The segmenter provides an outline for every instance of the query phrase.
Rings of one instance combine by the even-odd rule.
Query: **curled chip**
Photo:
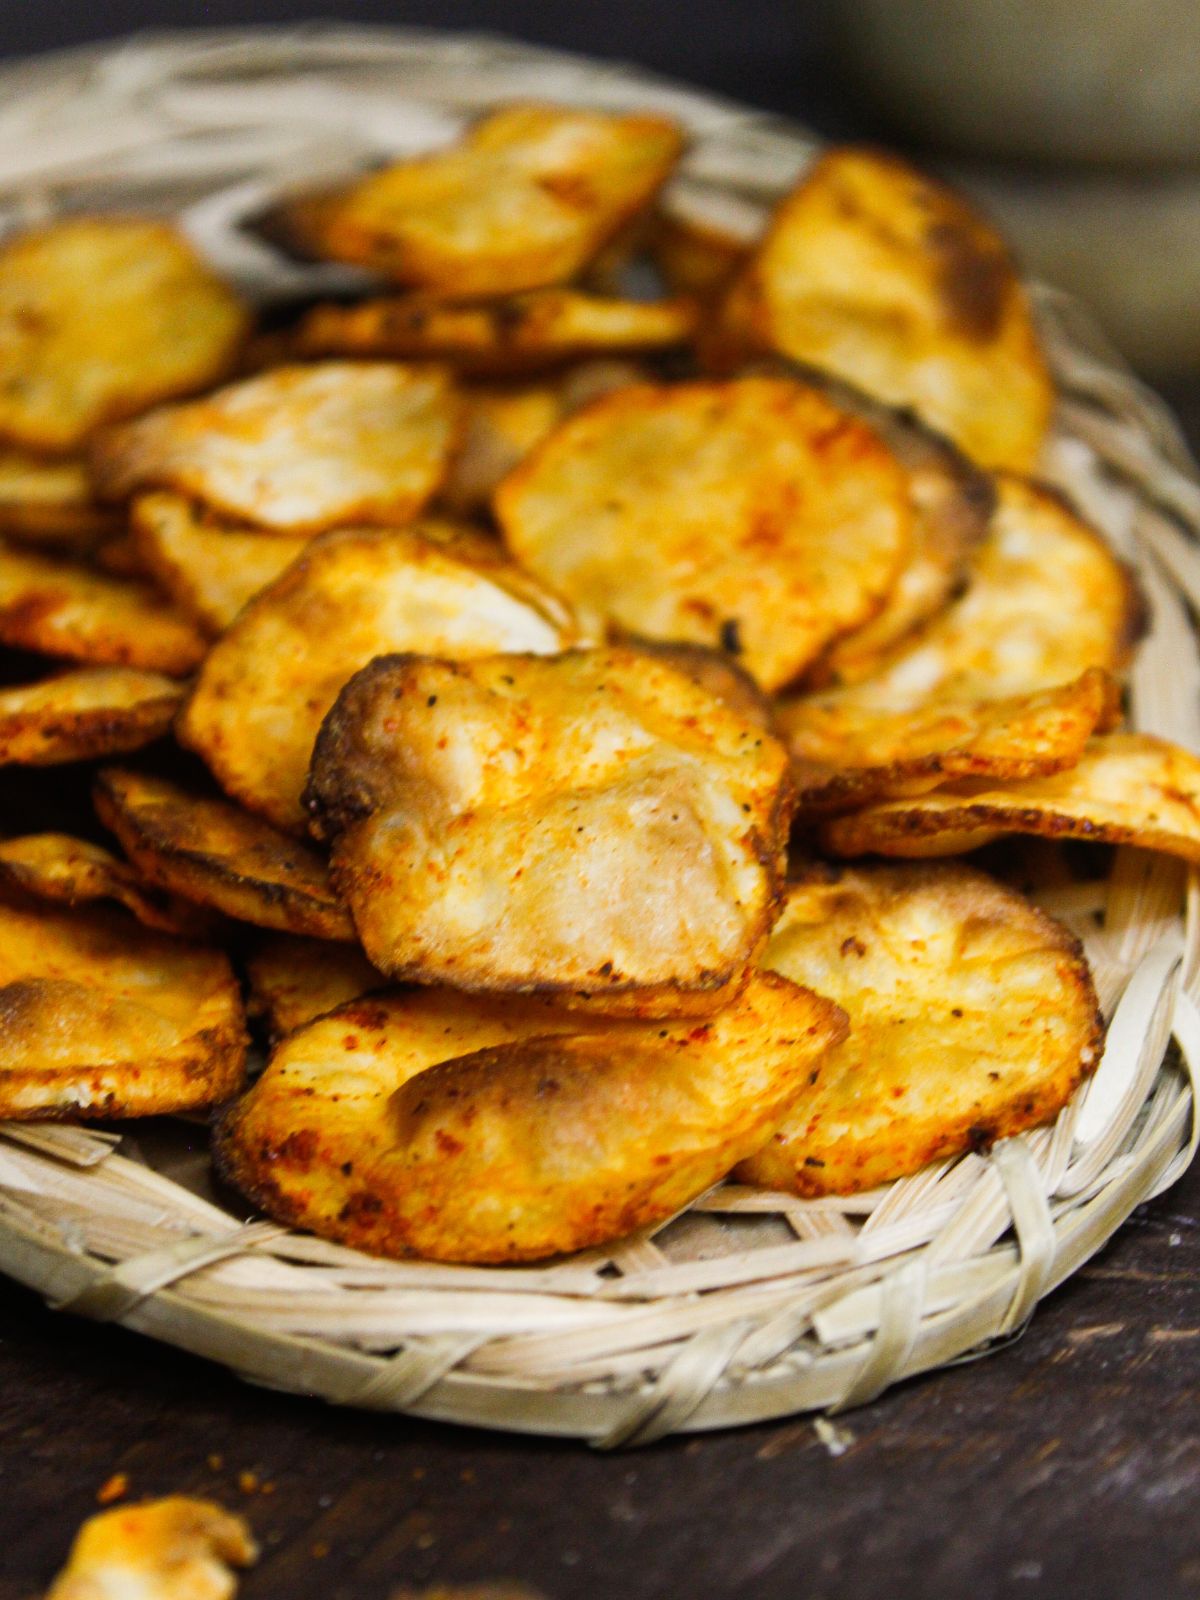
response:
[[[587,1019],[533,999],[477,999],[442,990],[385,994],[354,1001],[284,1039],[255,1088],[225,1115],[217,1135],[217,1165],[255,1202],[279,1219],[378,1253],[480,1262],[531,1259],[601,1244],[669,1217],[716,1181],[771,1131],[827,1050],[844,1036],[845,1022],[837,1007],[775,974],[754,974],[734,1003],[707,1021],[642,1022]]]
[[[343,189],[298,198],[266,218],[266,227],[278,238],[312,254],[367,267],[400,284],[448,298],[486,297],[564,282],[577,276],[650,200],[673,168],[683,146],[678,128],[668,120],[653,115],[622,115],[533,104],[507,106],[483,118],[452,148],[392,165]]]
[[[64,453],[77,449],[96,427],[216,382],[231,366],[248,327],[247,313],[230,290],[200,261],[183,237],[164,223],[121,217],[87,217],[67,220],[19,236],[0,248],[0,438],[31,450]]]
[[[74,1542],[67,1565],[52,1584],[45,1600],[183,1600],[231,1600],[237,1586],[231,1568],[252,1565],[258,1553],[246,1521],[212,1502],[175,1496],[111,1510],[89,1518]]]
[[[476,376],[501,377],[542,369],[591,356],[626,355],[677,348],[689,342],[697,326],[698,307],[690,298],[638,301],[592,295],[574,289],[548,288],[485,303],[453,304],[423,296],[367,301],[354,305],[329,304],[316,307],[302,320],[296,336],[296,352],[307,355],[388,357],[397,359],[448,361],[457,369]]]
[[[1106,672],[1093,668],[1068,684],[1023,695],[978,699],[938,695],[925,705],[906,713],[851,706],[830,706],[823,721],[820,707],[807,708],[802,724],[804,757],[792,762],[801,810],[847,810],[878,798],[914,794],[970,779],[1017,781],[1059,771],[1077,764],[1093,733],[1110,731],[1120,719],[1120,690]],[[785,707],[778,715],[783,737],[796,727]]]
[[[95,1118],[157,1115],[212,1106],[232,1096],[241,1087],[247,1044],[238,984],[226,955],[140,926],[120,912],[89,909],[62,910],[16,897],[0,899],[0,1118],[76,1117]]]
[[[271,1039],[276,1040],[345,1003],[388,983],[357,947],[285,934],[267,935],[245,961],[251,1014],[265,1019]]]
[[[739,1179],[805,1195],[855,1192],[914,1172],[930,1161],[981,1147],[1052,1118],[1099,1059],[1103,1029],[1088,969],[1074,938],[1021,896],[968,867],[941,865],[878,867],[813,878],[790,888],[786,909],[770,940],[763,961],[795,981],[818,986],[849,1013],[850,1036],[820,1063],[770,1141],[737,1169]]]
[[[434,369],[379,362],[329,362],[277,368],[186,404],[162,408],[99,435],[92,449],[92,470],[97,489],[103,498],[121,499],[144,487],[163,487],[188,495],[227,517],[282,533],[312,533],[347,523],[398,525],[413,519],[441,481],[456,432],[457,412],[447,376]]]
[[[43,458],[8,449],[0,449],[0,534],[28,543],[84,552],[120,527],[113,512],[94,503],[89,476],[83,458]]]
[[[790,379],[750,377],[728,382],[628,387],[599,400],[562,424],[498,489],[494,504],[506,541],[521,562],[580,606],[630,634],[722,646],[737,656],[767,690],[793,681],[837,635],[866,621],[886,599],[909,551],[912,516],[904,470],[875,434],[811,387]]]
[[[780,726],[798,766],[805,804],[815,806],[890,792],[938,772],[937,757],[946,756],[946,773],[1019,771],[1039,743],[1056,756],[1042,772],[1062,765],[1067,750],[1078,750],[1078,726],[1095,706],[1097,728],[1111,725],[1111,693],[1095,675],[1080,681],[1090,668],[1119,672],[1129,658],[1141,624],[1141,602],[1131,576],[1099,537],[1053,493],[1007,475],[998,480],[998,505],[962,596],[909,641],[902,642],[878,663],[873,676],[847,687],[785,701],[777,709]],[[992,756],[999,756],[1008,724],[1026,730],[1024,751],[1013,749],[1014,769],[969,762],[973,741],[986,737]],[[1065,711],[1075,731],[1063,741]],[[1039,691],[1058,688],[1062,694],[1046,698]]]
[[[195,794],[161,778],[124,769],[106,768],[97,775],[94,797],[98,815],[148,880],[162,888],[247,923],[326,939],[351,940],[354,936],[349,916],[332,891],[325,863],[315,851],[228,802]]]
[[[1050,420],[1054,390],[1024,290],[1003,239],[962,198],[893,157],[865,150],[834,149],[820,158],[776,212],[764,239],[731,289],[724,312],[733,337],[825,369],[895,407],[910,407],[982,465],[1030,471],[1038,457]]]
[[[208,644],[189,618],[171,606],[151,584],[135,579],[123,579],[0,543],[0,641],[13,647],[103,665],[122,665],[173,674],[187,674],[201,659]]]
[[[179,740],[202,755],[228,793],[285,829],[300,831],[305,821],[300,801],[315,737],[342,684],[375,656],[399,649],[453,657],[502,651],[556,652],[574,640],[574,628],[563,606],[478,539],[440,546],[408,530],[382,532],[354,530],[322,535],[272,586],[251,600],[210,652],[176,728]]]
[[[146,568],[174,601],[209,632],[220,633],[231,623],[248,600],[272,582],[305,550],[308,540],[301,536],[267,535],[260,531],[219,521],[182,496],[162,491],[138,496],[132,507],[132,527],[136,550]]]
[[[10,838],[0,842],[0,884],[20,890],[31,897],[74,906],[108,899],[120,903],[145,926],[168,932],[203,932],[203,924],[189,905],[178,906],[153,890],[137,871],[96,844],[67,834],[45,833]]]
[[[549,658],[498,656],[457,663],[403,655],[376,660],[348,683],[323,726],[314,754],[308,799],[316,831],[334,840],[333,873],[372,964],[395,978],[484,991],[556,992],[567,1003],[645,1015],[709,1012],[734,994],[776,915],[791,809],[786,753],[779,742],[676,671],[633,649],[578,651]]]
[[[183,697],[185,686],[157,673],[116,667],[71,669],[34,683],[0,689],[0,765],[52,765],[133,751],[167,733]]]
[[[848,857],[869,853],[906,857],[942,856],[971,850],[1009,833],[1133,845],[1200,863],[1200,758],[1164,740],[1145,735],[1116,732],[1090,741],[1077,765],[1065,772],[1011,784],[975,784],[876,805],[830,822],[823,831],[824,842],[834,854]]]

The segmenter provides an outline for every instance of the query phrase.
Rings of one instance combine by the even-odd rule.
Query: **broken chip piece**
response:
[[[96,436],[90,460],[96,489],[103,498],[120,500],[142,488],[161,487],[189,496],[226,517],[280,533],[307,534],[346,524],[398,525],[414,518],[442,480],[457,428],[457,408],[445,373],[383,362],[326,362],[276,368],[185,404],[161,408]]]
[[[232,1569],[250,1566],[259,1554],[246,1521],[212,1502],[181,1496],[172,1497],[124,1506],[88,1518],[75,1539],[67,1563],[50,1587],[45,1600],[181,1600],[231,1600],[237,1585]]]
[[[629,634],[721,646],[737,656],[765,689],[778,689],[792,682],[836,636],[862,623],[879,608],[895,583],[910,548],[912,513],[904,471],[876,434],[810,387],[791,379],[749,377],[729,382],[627,387],[600,399],[563,423],[499,486],[494,505],[506,542],[519,561],[581,608]]]
[[[160,888],[244,922],[323,939],[352,940],[355,934],[348,914],[333,892],[324,860],[311,848],[225,800],[195,794],[167,780],[149,774],[109,767],[98,773],[93,791],[97,813],[145,877]]]
[[[304,252],[369,268],[398,283],[451,300],[500,295],[568,281],[578,275],[651,199],[675,164],[683,145],[678,127],[663,117],[516,103],[487,114],[453,147],[392,164],[343,188],[286,201],[263,220],[267,232]]]
[[[942,856],[971,850],[1009,833],[1133,845],[1200,863],[1200,758],[1164,740],[1147,735],[1117,732],[1091,739],[1077,764],[1068,771],[1007,785],[981,783],[878,804],[829,822],[822,831],[823,842],[834,855],[853,856],[869,853],[906,857]]]
[[[216,1159],[222,1173],[273,1217],[380,1254],[484,1262],[528,1260],[599,1245],[668,1218],[763,1141],[824,1055],[846,1032],[839,1008],[775,973],[755,973],[732,1004],[709,1019],[641,1022],[586,1018],[535,999],[487,999],[438,990],[384,993],[351,1002],[283,1039],[255,1087],[225,1115],[217,1132]]]
[[[554,992],[569,1003],[648,1016],[711,1011],[734,995],[775,917],[792,805],[786,753],[778,741],[675,670],[631,648],[537,656],[494,656],[457,663],[407,655],[380,658],[351,679],[326,719],[314,752],[307,802],[316,832],[333,841],[332,870],[372,964],[395,978],[483,991]]]
[[[815,872],[789,889],[787,905],[764,954],[764,964],[831,997],[849,1014],[850,1036],[819,1063],[771,1139],[736,1171],[740,1180],[808,1196],[852,1193],[912,1173],[930,1161],[980,1148],[1052,1118],[1098,1061],[1104,1032],[1088,968],[1075,939],[1023,897],[973,870],[954,863]]]
[[[160,674],[122,667],[81,667],[60,672],[36,682],[0,689],[0,765],[44,766],[131,752],[166,734],[183,697],[186,686]]]
[[[230,367],[248,327],[247,313],[230,289],[203,264],[180,232],[163,223],[146,219],[95,216],[68,218],[17,236],[0,247],[0,439],[33,451],[64,453],[77,449],[99,425],[136,414],[161,401],[198,390],[220,379]]]
[[[305,820],[300,801],[316,734],[344,682],[375,656],[399,649],[453,657],[507,650],[552,653],[572,642],[576,633],[566,608],[479,539],[437,544],[411,530],[384,532],[352,530],[322,535],[274,584],[251,600],[209,653],[176,727],[179,740],[202,756],[228,794],[285,830],[302,831]]]

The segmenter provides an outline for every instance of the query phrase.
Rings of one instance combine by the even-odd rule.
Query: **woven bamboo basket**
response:
[[[535,1268],[479,1268],[378,1260],[233,1211],[210,1191],[205,1130],[187,1122],[137,1124],[128,1132],[25,1124],[0,1127],[0,1268],[66,1311],[111,1321],[222,1363],[250,1381],[347,1405],[618,1445],[867,1401],[901,1378],[994,1349],[1021,1331],[1039,1301],[1099,1249],[1135,1208],[1183,1174],[1200,1138],[1193,1110],[1200,1063],[1200,875],[1167,858],[1124,849],[1104,882],[1075,883],[1048,871],[1036,898],[1083,938],[1110,1026],[1100,1069],[1051,1125],[862,1195],[809,1201],[723,1183],[655,1233]],[[282,189],[440,143],[480,108],[515,97],[666,110],[688,127],[693,142],[671,197],[677,206],[718,206],[751,226],[806,166],[816,146],[801,129],[629,69],[478,37],[322,27],[153,37],[21,63],[0,72],[0,232],[69,209],[115,207],[175,214],[211,257],[261,303],[353,284],[356,275],[284,261],[242,224]],[[1130,681],[1132,725],[1200,750],[1200,661],[1187,607],[1200,608],[1200,480],[1168,412],[1124,370],[1062,295],[1034,287],[1062,397],[1043,467],[1138,569],[1153,616]]]

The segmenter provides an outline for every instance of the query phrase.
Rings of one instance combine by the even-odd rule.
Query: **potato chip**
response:
[[[88,1518],[74,1542],[67,1565],[52,1584],[45,1600],[179,1600],[231,1600],[237,1586],[230,1568],[251,1565],[259,1553],[245,1520],[212,1502],[176,1496],[121,1507]]]
[[[710,298],[719,293],[746,262],[762,233],[764,218],[760,207],[728,191],[705,189],[674,183],[659,203],[651,221],[648,242],[649,252],[668,289],[675,294]]]
[[[1114,679],[1100,669],[1091,669],[1069,684],[1028,694],[987,699],[936,697],[928,704],[906,713],[834,706],[824,723],[816,712],[804,722],[803,745],[808,754],[792,763],[802,811],[849,809],[879,798],[912,795],[970,779],[1017,781],[1063,770],[1077,764],[1093,733],[1110,731],[1120,719],[1120,690]],[[780,711],[779,723],[785,737],[789,726],[786,711]],[[827,759],[815,759],[823,745]]]
[[[135,546],[149,572],[178,605],[209,633],[219,633],[229,626],[247,601],[280,576],[305,549],[309,540],[300,536],[271,535],[216,519],[182,496],[161,491],[137,496],[130,512]]]
[[[724,651],[701,645],[655,641],[633,640],[629,645],[681,673],[745,720],[765,729],[774,731],[774,714],[772,702],[749,673]]]
[[[465,545],[439,546],[409,530],[385,532],[353,530],[323,535],[269,588],[254,598],[211,650],[177,725],[177,737],[206,760],[224,789],[246,806],[284,829],[302,831],[305,818],[299,802],[316,733],[343,683],[374,657],[398,649],[453,657],[504,651],[555,652],[572,642],[575,629],[563,606],[499,555],[484,556],[481,539]]]
[[[569,281],[587,266],[656,193],[680,155],[683,139],[674,123],[653,115],[622,115],[547,105],[515,104],[487,114],[455,147],[393,164],[342,189],[293,199],[264,220],[268,232],[309,253],[369,268],[402,285],[458,299],[506,294]]]
[[[275,933],[265,938],[245,961],[251,1014],[265,1019],[270,1037],[275,1041],[320,1016],[388,983],[356,946]]]
[[[72,669],[30,684],[0,689],[0,765],[45,766],[133,751],[166,734],[182,700],[185,686],[159,674],[116,667]]]
[[[731,289],[724,314],[736,337],[830,371],[893,406],[910,407],[984,466],[1028,471],[1038,459],[1053,405],[1053,386],[1027,298],[1004,241],[962,198],[891,156],[858,149],[833,149],[824,154],[775,213],[765,239]]]
[[[99,541],[119,528],[119,521],[111,511],[95,504],[86,465],[80,457],[54,459],[39,457],[11,449],[0,449],[0,534],[24,542],[85,553]]]
[[[16,237],[0,248],[0,438],[34,451],[71,452],[101,424],[133,415],[160,401],[198,390],[218,380],[231,366],[248,327],[248,314],[230,290],[199,259],[181,234],[164,223],[143,219],[96,216],[67,219]]]
[[[443,990],[382,994],[355,1001],[283,1039],[257,1086],[224,1117],[217,1134],[217,1162],[224,1174],[275,1218],[377,1253],[483,1263],[532,1259],[598,1245],[666,1219],[716,1181],[769,1134],[827,1049],[844,1036],[845,1019],[835,1006],[775,974],[755,974],[734,1003],[704,1023],[587,1020],[534,999],[478,999]]]
[[[567,1003],[651,1015],[713,1010],[735,991],[775,917],[791,810],[786,753],[780,743],[676,671],[634,650],[611,649],[538,657],[495,656],[457,663],[410,656],[377,659],[349,682],[326,720],[314,752],[308,800],[316,832],[333,839],[333,873],[371,963],[394,978],[482,991],[557,992]]]
[[[904,792],[903,786],[938,772],[937,759],[946,758],[945,773],[1019,772],[1035,748],[1077,750],[1080,722],[1095,710],[1097,728],[1112,725],[1111,693],[1096,676],[1082,681],[1089,668],[1118,671],[1127,663],[1141,626],[1141,603],[1133,578],[1098,536],[1053,493],[1007,475],[998,480],[998,503],[987,538],[977,553],[965,594],[909,641],[902,642],[879,662],[873,676],[850,686],[780,702],[776,716],[798,767],[806,805],[817,806],[848,796]],[[969,764],[983,753],[973,747],[983,738],[993,760],[1002,756],[1006,725],[1026,749],[1013,751],[1016,767]],[[1064,714],[1074,729],[1064,741]]]
[[[1103,1029],[1088,969],[1075,939],[1017,893],[964,866],[936,864],[818,874],[790,888],[786,909],[768,944],[764,964],[835,999],[849,1014],[850,1036],[820,1062],[767,1145],[738,1168],[738,1179],[804,1195],[857,1192],[914,1172],[929,1162],[989,1145],[1053,1117],[1099,1060]]]
[[[355,934],[348,914],[332,891],[325,862],[315,851],[224,800],[204,797],[150,774],[109,767],[98,773],[93,794],[97,813],[147,879],[160,887],[246,923],[325,939],[352,940]]]
[[[163,487],[190,496],[224,516],[285,534],[313,533],[343,524],[396,525],[414,518],[442,479],[456,432],[457,412],[447,377],[435,369],[380,362],[329,362],[278,368],[231,385],[201,400],[160,409],[97,436],[92,453],[93,477],[102,498],[121,499],[144,487]]]
[[[1200,758],[1164,740],[1145,735],[1119,732],[1091,739],[1076,767],[1058,774],[1005,785],[974,784],[874,806],[828,823],[822,837],[834,855],[853,856],[871,852],[890,856],[921,857],[963,853],[1010,833],[1138,846],[1200,863]]]
[[[239,987],[225,954],[141,927],[120,912],[92,908],[63,910],[15,897],[0,900],[0,1118],[145,1116],[205,1108],[227,1099],[241,1087],[247,1045]]]
[[[34,898],[75,906],[108,899],[123,905],[142,925],[168,932],[202,932],[203,922],[186,903],[181,906],[153,890],[133,868],[92,842],[63,833],[41,833],[0,840],[0,883]]]
[[[888,594],[909,551],[912,514],[903,470],[875,434],[809,387],[789,379],[750,377],[730,382],[630,387],[599,400],[561,425],[496,491],[495,508],[505,539],[519,561],[578,605],[583,615],[600,616],[628,634],[722,646],[737,656],[765,689],[780,688],[795,679],[835,636],[867,620]]]
[[[684,298],[655,301],[638,301],[588,294],[575,289],[547,288],[484,303],[454,304],[423,296],[315,306],[300,323],[295,341],[298,354],[343,357],[368,356],[398,359],[446,361],[469,376],[504,377],[544,369],[591,356],[623,355],[666,350],[686,345],[697,328],[697,302]]]
[[[104,665],[121,665],[180,675],[193,669],[204,655],[207,642],[189,618],[169,604],[152,585],[138,580],[121,579],[0,543],[0,642],[17,648]]]

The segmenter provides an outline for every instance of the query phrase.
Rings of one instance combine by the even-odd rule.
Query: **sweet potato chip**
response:
[[[123,217],[83,217],[64,220],[17,237],[0,248],[0,438],[35,451],[71,452],[99,425],[135,414],[160,401],[198,390],[218,380],[230,367],[248,327],[247,313],[231,291],[202,263],[180,233],[160,222]]]
[[[484,303],[454,304],[422,296],[317,306],[305,316],[296,333],[296,350],[303,355],[447,361],[465,374],[484,377],[514,376],[593,356],[637,354],[677,348],[688,343],[697,326],[698,306],[692,299],[638,301],[588,294],[575,289],[547,288]]]
[[[189,618],[174,608],[152,585],[135,579],[122,579],[0,543],[0,642],[17,648],[104,665],[121,665],[174,674],[188,673],[204,655],[207,642]]]
[[[869,853],[906,857],[940,856],[965,852],[1009,833],[1133,845],[1200,863],[1200,758],[1168,742],[1146,735],[1118,732],[1091,740],[1077,765],[1065,772],[1008,785],[974,784],[874,806],[828,823],[822,837],[832,853],[848,857]]]
[[[301,536],[270,535],[213,518],[184,497],[163,491],[138,496],[132,504],[131,521],[135,546],[147,570],[178,605],[209,633],[219,633],[229,626],[247,601],[280,576],[305,549],[309,541]]]
[[[718,1179],[773,1128],[828,1048],[844,1036],[845,1019],[835,1006],[775,974],[755,974],[734,1003],[705,1023],[590,1020],[532,999],[486,1000],[439,990],[370,996],[350,1003],[284,1039],[255,1088],[225,1116],[217,1135],[217,1161],[226,1175],[272,1216],[377,1253],[479,1262],[531,1259],[605,1243],[670,1216]]]
[[[34,683],[0,689],[0,765],[52,765],[133,751],[166,734],[182,700],[185,686],[157,673],[114,667],[71,669]]]
[[[1140,628],[1142,606],[1133,579],[1100,538],[1053,493],[1007,475],[998,481],[999,498],[988,536],[976,554],[966,592],[924,629],[883,657],[871,677],[847,687],[784,701],[777,707],[778,721],[798,767],[806,805],[899,791],[938,772],[937,758],[945,756],[944,773],[1029,772],[1020,765],[1040,744],[1046,754],[1078,748],[1079,724],[1095,711],[1097,728],[1112,725],[1111,691],[1087,670],[1118,671],[1127,663]],[[993,760],[1001,757],[1006,725],[1026,748],[1012,751],[1017,766],[970,765],[973,744],[985,738]]]
[[[225,955],[137,925],[122,912],[91,909],[62,910],[17,897],[0,900],[0,1118],[147,1116],[209,1107],[230,1097],[242,1084],[247,1043],[238,983]]]
[[[251,1565],[258,1551],[245,1520],[211,1502],[173,1495],[164,1499],[123,1506],[89,1518],[74,1541],[67,1565],[52,1584],[45,1600],[231,1600],[237,1586],[231,1568]]]
[[[569,652],[552,658],[498,656],[457,663],[410,656],[379,658],[349,682],[326,720],[314,752],[308,800],[316,831],[333,840],[333,873],[372,964],[392,977],[479,991],[560,992],[565,1003],[651,1015],[713,1010],[735,991],[774,919],[791,809],[786,752],[777,741],[676,671],[632,649]]]
[[[369,268],[402,285],[452,299],[500,295],[564,282],[576,276],[654,195],[681,154],[682,138],[674,123],[653,115],[619,115],[547,105],[517,104],[491,112],[450,149],[393,164],[342,189],[294,199],[265,220],[269,232],[308,253]]]
[[[897,712],[844,706],[831,708],[824,722],[816,710],[804,722],[803,747],[808,754],[792,763],[802,811],[846,810],[880,798],[913,795],[966,780],[1018,781],[1060,771],[1078,763],[1092,734],[1111,730],[1120,719],[1120,691],[1115,681],[1101,669],[1091,669],[1069,684],[1027,695],[985,699],[938,697],[913,711]],[[780,727],[786,737],[790,722],[786,710],[779,714]],[[827,759],[816,759],[823,748]]]
[[[29,543],[85,553],[99,541],[119,528],[119,521],[111,511],[95,504],[85,462],[79,457],[55,459],[37,457],[21,451],[0,448],[0,534]]]
[[[820,158],[777,210],[763,242],[736,281],[726,304],[726,321],[750,342],[827,370],[896,407],[910,407],[984,466],[1025,471],[1033,468],[1048,429],[1054,389],[1024,290],[1003,239],[959,196],[890,155],[855,149],[833,149]]]
[[[205,759],[224,788],[247,807],[288,830],[301,831],[305,820],[300,804],[314,739],[342,684],[374,657],[398,649],[453,657],[502,651],[556,652],[574,640],[573,625],[563,606],[496,553],[485,557],[482,540],[441,547],[411,531],[380,532],[354,530],[322,535],[272,586],[251,600],[210,652],[177,726],[178,738]]]
[[[193,906],[179,905],[150,887],[137,871],[96,844],[67,834],[41,833],[0,840],[0,884],[17,889],[34,898],[75,906],[108,899],[120,903],[145,926],[167,932],[203,932],[203,920],[195,915]]]
[[[737,1169],[739,1179],[805,1195],[854,1192],[912,1173],[930,1161],[984,1146],[1052,1118],[1099,1059],[1103,1029],[1088,969],[1074,938],[1021,896],[968,867],[940,864],[851,870],[794,885],[764,956],[765,964],[798,982],[813,984],[847,1010],[850,1036],[820,1062],[770,1141]]]
[[[163,779],[143,773],[109,767],[98,774],[93,792],[97,813],[147,879],[162,888],[240,920],[261,926],[326,939],[354,939],[350,918],[332,890],[325,863],[315,851],[228,802],[197,795]]]
[[[875,434],[808,386],[789,379],[750,377],[729,382],[630,387],[597,401],[561,425],[498,488],[494,505],[507,543],[521,562],[589,613],[631,634],[723,646],[739,658],[766,690],[792,682],[835,636],[867,620],[890,592],[909,550],[912,515],[904,471]]]
[[[251,1014],[265,1019],[270,1037],[275,1041],[322,1015],[374,989],[386,986],[387,981],[355,946],[277,933],[265,938],[245,961]]]
[[[225,516],[283,534],[312,533],[344,524],[396,525],[413,519],[441,481],[455,436],[457,412],[447,377],[435,369],[380,362],[327,362],[277,368],[186,404],[162,408],[98,435],[92,450],[92,474],[102,498],[121,499],[144,487],[163,487],[188,495]]]

